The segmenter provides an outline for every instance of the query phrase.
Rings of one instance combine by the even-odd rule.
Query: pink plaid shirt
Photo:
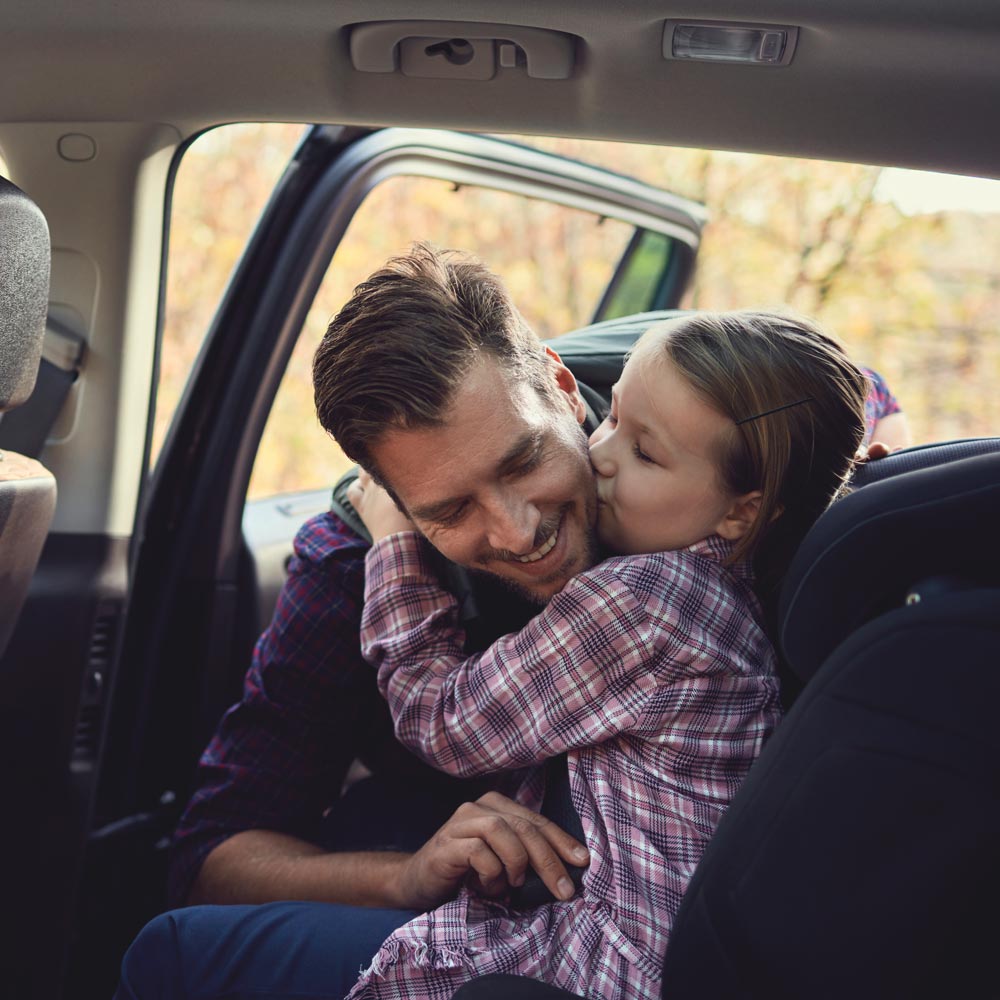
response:
[[[544,790],[543,761],[567,750],[570,788],[592,858],[576,897],[523,912],[467,893],[399,928],[386,942],[350,996],[448,998],[467,978],[497,972],[522,974],[600,1000],[659,997],[660,970],[670,928],[688,882],[721,816],[780,715],[774,653],[760,626],[747,565],[722,566],[729,544],[716,536],[679,551],[613,558],[572,579],[520,633],[503,637],[482,654],[466,656],[454,598],[440,587],[420,536],[406,532],[382,540],[368,554],[362,641],[365,657],[378,667],[379,688],[387,699],[401,741],[441,770],[464,776],[526,767],[514,797],[537,810]]]

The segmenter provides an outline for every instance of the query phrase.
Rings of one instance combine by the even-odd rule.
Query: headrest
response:
[[[851,487],[858,488],[906,472],[927,468],[966,458],[1000,451],[1000,437],[962,439],[915,446],[894,453],[882,459],[867,462],[857,467],[851,479]]]
[[[6,411],[23,403],[32,392],[39,367],[48,303],[51,253],[47,222],[38,207],[15,185],[0,177],[0,325],[0,411]]]
[[[683,310],[659,310],[606,320],[543,342],[559,354],[563,361],[580,381],[597,386],[614,383],[621,373],[624,358],[641,334],[656,323],[685,314]]]
[[[1000,582],[1000,453],[992,453],[907,472],[869,484],[834,504],[817,522],[801,544],[785,579],[779,605],[778,632],[779,644],[792,672],[804,683],[810,679],[837,645],[866,621],[891,608],[901,606],[909,587],[932,577],[955,576],[981,582]]]

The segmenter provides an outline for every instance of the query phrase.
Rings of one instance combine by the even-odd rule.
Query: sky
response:
[[[904,214],[918,214],[948,211],[1000,212],[1000,180],[964,177],[954,175],[894,168],[888,168],[881,175],[875,194],[880,200],[893,201]]]

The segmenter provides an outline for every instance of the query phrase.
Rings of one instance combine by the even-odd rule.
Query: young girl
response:
[[[351,997],[448,997],[469,977],[512,971],[594,998],[656,997],[671,922],[702,851],[780,714],[774,654],[765,633],[752,567],[765,602],[772,598],[791,554],[810,525],[840,491],[862,437],[867,380],[836,343],[808,323],[762,312],[692,316],[655,326],[640,338],[614,390],[611,413],[589,440],[597,487],[599,537],[613,557],[572,579],[521,633],[504,637],[480,655],[465,656],[455,601],[438,583],[423,539],[365,476],[350,496],[377,542],[369,552],[362,639],[403,743],[443,771],[469,775],[517,769],[515,799],[537,810],[545,788],[543,762],[566,752],[572,802],[580,816],[591,859],[578,893],[524,912],[468,892],[403,926],[386,941]]]

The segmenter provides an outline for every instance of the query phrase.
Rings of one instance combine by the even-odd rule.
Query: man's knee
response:
[[[170,998],[182,996],[176,915],[185,911],[172,911],[158,916],[145,925],[130,946],[123,959],[119,987],[114,1000],[149,1000],[153,998]]]

